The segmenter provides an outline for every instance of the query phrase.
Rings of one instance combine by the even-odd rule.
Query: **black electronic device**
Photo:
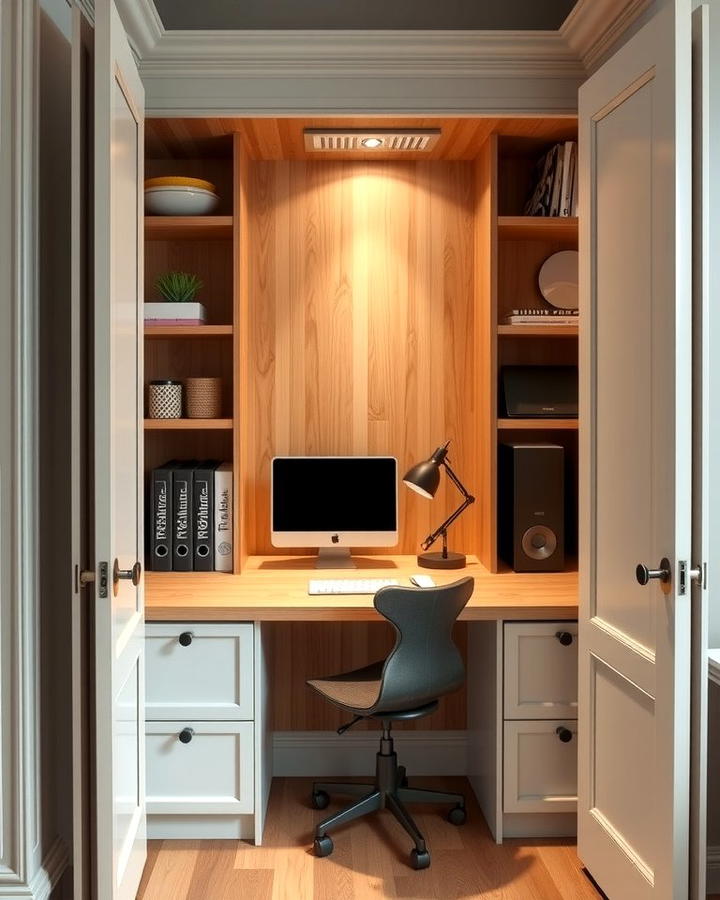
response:
[[[517,572],[560,571],[564,570],[565,542],[565,517],[564,484],[565,452],[562,446],[545,443],[526,444],[520,443],[500,443],[498,455],[498,524],[499,554]]]
[[[500,375],[500,415],[509,418],[573,418],[578,416],[578,370],[576,366],[503,366]]]

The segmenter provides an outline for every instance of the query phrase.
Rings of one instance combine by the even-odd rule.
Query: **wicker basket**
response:
[[[185,383],[185,392],[186,414],[188,418],[219,418],[221,414],[221,402],[222,398],[221,377],[198,377],[196,378],[186,378]]]
[[[180,418],[182,414],[182,385],[180,381],[166,380],[156,380],[151,382],[148,387],[148,417],[152,419]]]

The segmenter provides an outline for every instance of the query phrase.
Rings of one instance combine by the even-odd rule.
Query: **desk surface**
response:
[[[250,557],[242,574],[230,575],[215,573],[147,573],[145,583],[145,616],[147,621],[365,621],[378,618],[371,595],[339,595],[309,596],[307,591],[309,578],[397,578],[401,584],[409,585],[408,576],[420,572],[432,575],[437,584],[447,584],[467,575],[475,578],[474,594],[460,617],[464,620],[521,619],[577,619],[578,581],[577,572],[520,574],[512,572],[492,574],[473,557],[469,557],[466,569],[445,571],[419,569],[415,556],[377,556],[356,558],[357,570],[316,570],[313,557]]]

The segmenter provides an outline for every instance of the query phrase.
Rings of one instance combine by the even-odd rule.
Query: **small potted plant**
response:
[[[206,317],[205,307],[200,303],[195,301],[196,295],[204,285],[197,275],[176,271],[161,274],[155,281],[155,288],[162,298],[163,302],[145,302],[144,307],[144,318],[146,323],[157,325],[197,325],[204,324]]]

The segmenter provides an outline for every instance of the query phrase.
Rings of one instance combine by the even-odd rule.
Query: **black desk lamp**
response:
[[[429,459],[414,466],[405,474],[403,481],[407,486],[428,499],[432,499],[436,493],[440,482],[440,466],[444,467],[448,477],[463,496],[463,501],[457,509],[431,534],[422,543],[422,547],[426,552],[438,538],[442,536],[443,547],[441,552],[423,553],[417,556],[419,566],[430,568],[447,569],[463,568],[466,564],[466,555],[455,552],[447,552],[447,528],[476,500],[467,491],[446,460],[450,440],[444,445],[437,448]]]

